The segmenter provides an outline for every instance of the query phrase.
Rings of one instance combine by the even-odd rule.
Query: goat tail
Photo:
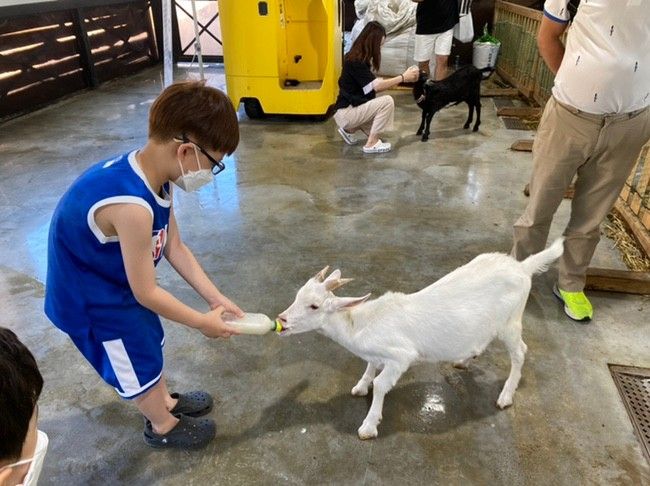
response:
[[[540,252],[530,256],[521,262],[525,270],[528,274],[532,275],[546,271],[552,262],[559,258],[563,252],[564,237],[560,237],[553,242],[548,248]]]

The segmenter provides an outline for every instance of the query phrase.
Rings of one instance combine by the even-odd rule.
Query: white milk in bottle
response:
[[[268,316],[260,313],[247,313],[241,318],[237,318],[231,315],[224,317],[224,322],[244,334],[262,335],[272,331],[280,332],[282,329],[280,322],[271,320]]]

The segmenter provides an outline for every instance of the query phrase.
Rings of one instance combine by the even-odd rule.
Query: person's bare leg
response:
[[[427,75],[427,77],[430,77],[430,70],[429,61],[421,61],[423,62],[418,62],[418,65],[420,72],[425,72]]]
[[[178,400],[171,397],[171,395],[167,387],[166,380],[164,375],[162,375],[160,381],[163,391],[165,398],[165,402],[167,409],[171,411],[176,405],[176,404]]]
[[[438,81],[443,79],[447,77],[448,73],[447,64],[449,56],[445,55],[446,56],[436,55],[435,80]]]
[[[153,431],[157,434],[162,435],[166,434],[174,428],[179,420],[170,413],[167,407],[167,399],[171,399],[162,378],[157,384],[145,393],[134,400],[137,407],[144,416],[151,421]]]
[[[370,133],[370,134],[366,143],[365,146],[367,148],[373,147],[380,140],[379,138],[379,134],[374,133]]]

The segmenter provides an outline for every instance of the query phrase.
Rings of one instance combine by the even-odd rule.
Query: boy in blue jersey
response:
[[[211,181],[224,167],[222,156],[233,153],[239,142],[238,120],[230,100],[220,91],[198,82],[182,82],[167,87],[154,102],[150,111],[148,141],[143,148],[92,166],[77,179],[62,197],[52,217],[49,236],[45,312],[57,327],[68,334],[75,345],[101,376],[123,398],[132,399],[145,417],[144,441],[152,447],[200,448],[214,437],[216,429],[213,421],[202,417],[212,409],[213,401],[207,392],[169,393],[163,374],[162,348],[165,338],[158,315],[199,330],[206,336],[227,338],[238,333],[221,319],[225,311],[242,317],[243,312],[214,286],[181,238],[173,215],[171,182],[183,190],[192,191]],[[187,306],[156,284],[155,267],[162,257],[209,303],[211,311],[203,314]]]

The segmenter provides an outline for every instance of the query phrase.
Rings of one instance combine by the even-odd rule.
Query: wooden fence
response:
[[[61,1],[0,8],[0,118],[17,115],[85,87],[93,87],[104,81],[119,76],[133,73],[157,61],[159,57],[151,14],[151,0],[63,0]]]
[[[543,106],[550,97],[554,76],[546,66],[537,49],[536,38],[543,14],[539,11],[506,2],[502,0],[497,0],[495,4],[494,34],[502,43],[496,67],[498,74],[515,87],[527,98]],[[643,147],[637,162],[620,196],[616,208],[624,218],[643,248],[650,257],[650,142]]]
[[[638,158],[636,166],[632,171],[622,191],[616,204],[616,208],[626,221],[634,233],[637,239],[645,251],[646,255],[650,256],[650,140],[642,149]]]
[[[538,11],[498,0],[495,4],[494,34],[501,42],[497,68],[497,73],[514,86],[519,89],[522,94],[528,98],[532,98],[536,80],[536,76],[539,65],[537,61],[539,56],[536,45],[536,35],[541,21],[542,13]]]

